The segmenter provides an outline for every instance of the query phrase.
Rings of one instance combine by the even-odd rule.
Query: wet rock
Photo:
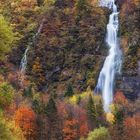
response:
[[[117,84],[118,85],[117,90],[119,90],[123,91],[127,98],[131,100],[133,100],[137,99],[138,96],[140,96],[140,76],[136,76],[138,77],[122,77],[120,80],[122,81],[118,81]]]

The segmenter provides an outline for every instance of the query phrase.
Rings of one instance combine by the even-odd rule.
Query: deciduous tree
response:
[[[36,123],[36,116],[32,109],[31,109],[27,107],[21,107],[16,111],[15,115],[15,119],[14,117],[17,126],[19,126],[22,130],[24,135],[27,139],[32,140],[35,138],[36,134],[36,126],[37,128]]]
[[[11,27],[7,21],[6,21],[2,15],[0,15],[0,55],[1,53],[0,58],[0,60],[4,60],[5,59],[5,55],[11,50],[13,41],[14,41],[16,40],[14,32],[13,32]]]
[[[77,140],[79,135],[78,132],[78,127],[77,129],[78,121],[75,119],[69,119],[71,120],[67,120],[64,122],[63,133],[64,140]]]

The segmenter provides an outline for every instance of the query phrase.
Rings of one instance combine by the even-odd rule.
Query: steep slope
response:
[[[130,0],[132,1],[127,0],[123,0],[125,1],[118,1],[118,3],[120,7],[120,25],[121,23],[120,30],[121,46],[123,50],[124,54],[124,59],[122,72],[122,76],[120,80],[118,82],[118,88],[124,92],[126,94],[128,98],[133,99],[137,98],[140,90],[140,23],[140,2],[136,0]]]
[[[66,88],[71,84],[73,85],[75,92],[79,92],[85,90],[90,85],[92,89],[95,86],[96,78],[100,70],[102,63],[104,59],[103,55],[106,55],[105,47],[101,46],[104,45],[105,28],[107,21],[108,10],[106,9],[95,7],[88,3],[83,5],[80,3],[74,1],[72,2],[66,2],[60,3],[56,3],[49,11],[45,16],[45,20],[42,31],[40,35],[37,40],[37,43],[34,48],[30,50],[28,61],[28,66],[27,73],[31,81],[37,84],[38,88],[47,90],[49,92],[54,90],[54,93],[57,89],[57,93],[64,93]]]

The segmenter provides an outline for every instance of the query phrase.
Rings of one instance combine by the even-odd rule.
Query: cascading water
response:
[[[121,61],[122,55],[121,51],[119,47],[119,44],[118,37],[117,37],[119,25],[118,16],[119,12],[118,14],[116,3],[115,5],[115,0],[101,0],[100,2],[100,6],[107,7],[110,9],[112,9],[112,13],[111,13],[109,18],[109,22],[107,26],[106,42],[109,48],[109,53],[105,60],[104,64],[99,75],[97,86],[96,85],[95,92],[98,93],[102,93],[104,109],[105,112],[110,112],[110,111],[109,107],[113,100],[113,93],[115,77],[118,72],[119,75],[121,68]]]
[[[28,47],[27,47],[23,56],[21,60],[20,66],[21,76],[21,83],[24,79],[24,75],[26,70],[27,64],[27,59],[28,53],[30,49],[35,43],[35,42],[43,27],[43,26],[45,19],[43,19],[38,29],[36,34],[34,35],[32,41],[33,39],[32,43],[28,44]]]

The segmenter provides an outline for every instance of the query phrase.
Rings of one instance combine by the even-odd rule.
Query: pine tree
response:
[[[31,99],[33,92],[32,85],[28,86],[30,87],[25,88],[23,92],[23,96],[28,97],[30,97]]]
[[[72,84],[68,85],[67,90],[64,96],[65,97],[70,97],[74,95],[74,93],[72,85],[70,85]]]
[[[122,107],[118,107],[116,104],[115,109],[113,113],[114,115],[114,123],[113,127],[114,133],[113,135],[117,135],[117,138],[114,139],[119,140],[121,140],[119,139],[124,140],[124,124],[123,124],[125,115],[124,110],[124,108]]]
[[[96,110],[95,106],[94,101],[91,94],[90,93],[87,105],[87,112],[89,120],[89,125],[92,125],[90,126],[92,130],[93,128],[93,127],[97,126],[96,125]],[[93,124],[94,124],[94,125],[93,126]]]
[[[51,97],[46,107],[45,108],[45,113],[48,117],[52,117],[50,116],[57,114],[57,109],[53,98]]]
[[[49,140],[62,140],[62,128],[60,119],[57,113],[57,110],[55,102],[52,96],[51,96],[48,103],[45,108],[45,112],[46,116],[47,116],[49,129],[47,133],[47,136]]]
[[[97,117],[96,115],[97,120],[97,124],[98,126],[102,126],[105,122],[105,118],[104,113],[102,101],[100,98],[98,104],[96,104],[96,113]]]

